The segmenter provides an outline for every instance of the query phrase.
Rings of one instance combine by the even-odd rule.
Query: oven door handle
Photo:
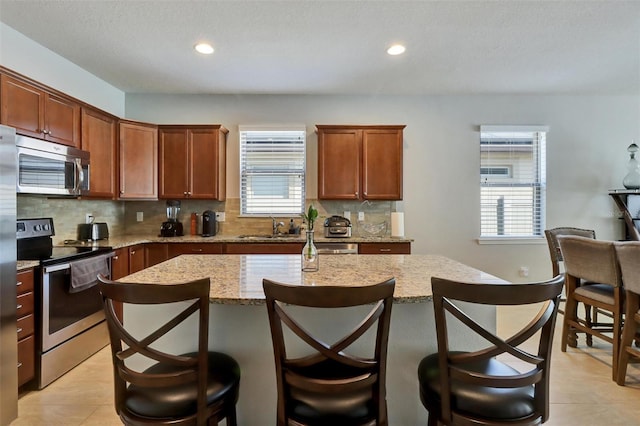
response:
[[[71,267],[69,263],[65,263],[61,264],[58,264],[44,267],[43,270],[44,273],[48,273],[55,272],[68,269]]]

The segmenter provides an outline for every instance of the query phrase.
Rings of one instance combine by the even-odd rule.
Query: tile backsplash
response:
[[[60,198],[49,198],[42,196],[18,195],[18,218],[53,217],[56,234],[53,242],[58,243],[66,239],[75,239],[77,235],[77,225],[85,222],[86,214],[94,215],[94,222],[106,222],[109,227],[110,235],[155,235],[159,233],[161,223],[166,220],[166,204],[165,200],[149,201],[129,201],[95,200]],[[206,210],[225,212],[225,222],[219,223],[219,233],[223,235],[266,234],[271,232],[272,222],[270,218],[252,218],[240,217],[240,199],[228,199],[224,202],[207,200],[182,200],[179,220],[183,223],[185,234],[190,232],[190,216],[192,212],[200,214]],[[363,228],[363,223],[371,225],[385,223],[383,236],[390,236],[390,212],[395,211],[396,203],[391,201],[362,202],[342,201],[308,200],[308,204],[312,202],[319,212],[319,218],[316,226],[322,226],[324,219],[333,215],[342,215],[346,211],[351,212],[352,232],[354,236],[367,236],[366,232]],[[291,218],[297,226],[302,222],[299,216],[277,216],[276,219],[285,223],[285,230],[288,226]],[[358,221],[358,212],[364,213],[364,221]],[[138,213],[142,213],[143,220],[138,222]]]

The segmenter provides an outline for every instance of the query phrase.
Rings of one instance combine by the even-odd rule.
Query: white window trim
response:
[[[479,236],[476,240],[477,244],[482,245],[519,245],[542,244],[547,244],[546,239],[543,234],[539,236]],[[549,132],[549,126],[539,125],[479,125],[479,133],[502,132]],[[541,219],[544,224],[546,220],[546,208],[545,211],[541,212]]]
[[[243,196],[242,193],[243,188],[242,181],[242,160],[241,133],[249,131],[280,131],[284,132],[289,131],[294,131],[303,132],[305,135],[305,147],[303,171],[304,174],[302,188],[302,205],[301,209],[304,210],[304,204],[306,196],[306,160],[307,162],[306,151],[307,147],[306,128],[305,124],[254,124],[250,125],[238,125],[238,142],[239,152],[238,156],[239,168],[239,180],[240,202],[240,208],[239,217],[247,217],[251,218],[281,216],[281,214],[276,212],[272,214],[268,213],[242,213]]]

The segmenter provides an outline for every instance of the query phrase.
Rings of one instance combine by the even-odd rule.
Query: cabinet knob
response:
[[[186,196],[188,193],[189,192],[184,191],[183,194],[184,195]]]
[[[134,250],[130,252],[130,255],[133,255],[137,252]]]
[[[378,251],[383,252],[389,252],[392,250],[388,248],[382,248]]]
[[[201,248],[197,248],[199,249],[192,249],[192,252],[201,252],[204,250]]]
[[[120,258],[117,256],[113,256],[112,260],[117,260]]]
[[[17,328],[17,332],[18,334],[22,332],[24,330],[21,328]]]
[[[23,363],[19,362],[17,365],[18,368],[22,367]]]
[[[18,304],[16,308],[18,310],[22,309],[23,305],[22,304]]]
[[[22,284],[21,280],[20,282],[19,280],[16,284],[17,287],[21,286]]]
[[[356,197],[360,196],[359,195],[358,191],[356,191],[355,194]]]

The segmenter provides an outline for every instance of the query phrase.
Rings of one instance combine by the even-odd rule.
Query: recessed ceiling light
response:
[[[210,44],[206,43],[199,43],[194,46],[194,49],[198,52],[202,54],[212,54],[214,51],[214,49]]]
[[[387,53],[390,55],[399,55],[405,52],[406,48],[402,45],[398,44],[392,46],[387,49]]]

